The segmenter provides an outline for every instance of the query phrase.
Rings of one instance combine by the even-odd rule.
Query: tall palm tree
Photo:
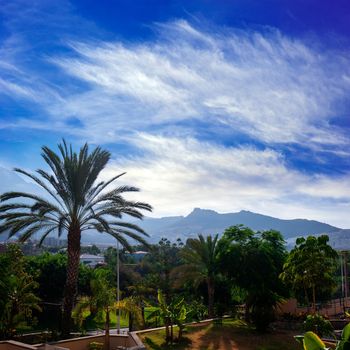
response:
[[[7,202],[0,206],[0,218],[3,222],[0,232],[9,231],[9,238],[20,233],[20,241],[25,241],[36,233],[41,234],[40,245],[50,233],[57,231],[60,237],[63,232],[67,232],[68,245],[67,249],[68,259],[66,283],[64,291],[63,312],[63,325],[62,329],[64,336],[69,334],[71,323],[71,314],[76,296],[81,236],[84,231],[94,229],[100,232],[106,232],[115,238],[125,247],[130,248],[126,236],[145,244],[144,240],[140,234],[148,236],[143,230],[136,225],[121,221],[123,213],[142,220],[143,215],[141,210],[152,211],[151,205],[145,203],[125,200],[122,195],[123,193],[140,191],[138,188],[127,186],[114,187],[108,190],[109,186],[125,173],[120,174],[107,181],[97,181],[98,177],[110,159],[111,154],[97,146],[91,153],[86,143],[77,154],[64,140],[58,147],[59,151],[58,155],[48,147],[42,147],[42,157],[50,168],[50,172],[40,169],[33,173],[29,173],[16,167],[15,171],[26,176],[36,183],[48,193],[49,200],[35,194],[20,192],[8,192],[0,195],[0,202]],[[24,199],[23,203],[11,201],[18,198]]]
[[[214,304],[215,282],[218,271],[218,256],[219,252],[218,235],[204,237],[199,233],[198,238],[192,239],[188,239],[185,246],[180,253],[185,263],[185,264],[177,268],[176,267],[176,272],[180,278],[179,281],[190,280],[196,285],[204,282],[207,284],[208,300],[208,316],[213,318],[214,312]]]

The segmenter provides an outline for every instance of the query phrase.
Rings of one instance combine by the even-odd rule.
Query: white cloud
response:
[[[350,88],[350,61],[346,52],[334,52],[306,41],[289,38],[276,30],[264,29],[260,32],[218,28],[196,28],[186,21],[180,20],[156,25],[158,32],[156,40],[138,43],[92,41],[88,42],[68,42],[71,53],[52,54],[48,61],[61,69],[64,79],[52,80],[52,76],[38,75],[24,68],[19,70],[21,63],[10,42],[23,43],[23,38],[13,35],[2,48],[5,58],[0,64],[6,68],[0,76],[2,86],[15,97],[26,99],[30,98],[42,107],[48,117],[47,123],[40,122],[40,127],[51,129],[54,122],[58,131],[82,135],[92,141],[101,143],[114,141],[125,131],[148,131],[150,127],[171,130],[184,121],[202,121],[213,127],[223,125],[234,134],[243,133],[267,144],[282,143],[299,143],[318,150],[331,145],[337,153],[341,147],[349,145],[349,138],[340,128],[336,128],[332,122],[342,114]],[[81,120],[81,125],[75,128],[66,122],[75,116]],[[78,80],[69,81],[67,75]]]
[[[223,124],[234,131],[243,132],[266,143],[285,143],[348,144],[348,139],[340,130],[330,126],[330,122],[336,118],[350,90],[349,73],[349,59],[340,53],[323,51],[303,41],[289,38],[276,31],[271,30],[264,33],[236,30],[217,31],[212,32],[196,29],[182,20],[158,25],[160,33],[158,41],[135,44],[117,42],[113,43],[72,43],[71,47],[75,52],[74,56],[53,57],[51,61],[61,67],[63,71],[89,84],[89,92],[66,97],[63,105],[59,104],[57,108],[66,116],[82,111],[79,115],[89,123],[100,114],[99,109],[103,103],[107,129],[114,121],[116,129],[129,126],[140,129],[150,124],[176,123],[182,120],[196,119],[215,124]],[[94,96],[94,101],[86,100],[89,95]]]

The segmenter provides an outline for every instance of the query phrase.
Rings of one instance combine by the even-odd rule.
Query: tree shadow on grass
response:
[[[214,325],[199,338],[199,349],[217,350],[248,349],[271,350],[278,350],[282,349],[287,350],[298,349],[298,345],[291,334],[281,331],[277,332],[263,333],[256,332],[255,330],[248,327],[236,327],[227,325],[219,326]]]
[[[155,350],[166,350],[164,349],[182,350],[191,349],[191,345],[192,341],[188,338],[187,337],[183,337],[179,342],[175,342],[172,344],[163,343],[160,345],[156,343],[151,339],[147,337],[145,337],[144,342],[150,349]]]
[[[236,348],[237,344],[232,338],[232,336],[229,331],[229,327],[224,326],[220,325],[214,325],[208,329],[199,339],[199,349],[224,350],[231,350]]]

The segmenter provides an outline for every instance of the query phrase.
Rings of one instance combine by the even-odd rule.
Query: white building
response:
[[[103,256],[100,256],[88,254],[82,254],[80,257],[80,262],[83,263],[83,264],[93,268],[97,266],[105,263],[104,258]]]

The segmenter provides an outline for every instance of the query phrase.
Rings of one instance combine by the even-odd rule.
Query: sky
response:
[[[147,201],[154,207],[153,216],[187,215],[195,206],[225,212],[248,210],[281,218],[307,218],[329,223],[342,228],[350,228],[350,7],[348,0],[201,0],[192,0],[36,1],[0,0],[0,167],[2,171],[0,190],[11,190],[21,178],[7,176],[14,166],[33,171],[45,166],[40,154],[43,144],[55,149],[63,137],[77,149],[87,141],[93,147],[100,145],[112,152],[112,159],[101,176],[104,180],[126,170],[121,182],[140,187],[135,199]]]

